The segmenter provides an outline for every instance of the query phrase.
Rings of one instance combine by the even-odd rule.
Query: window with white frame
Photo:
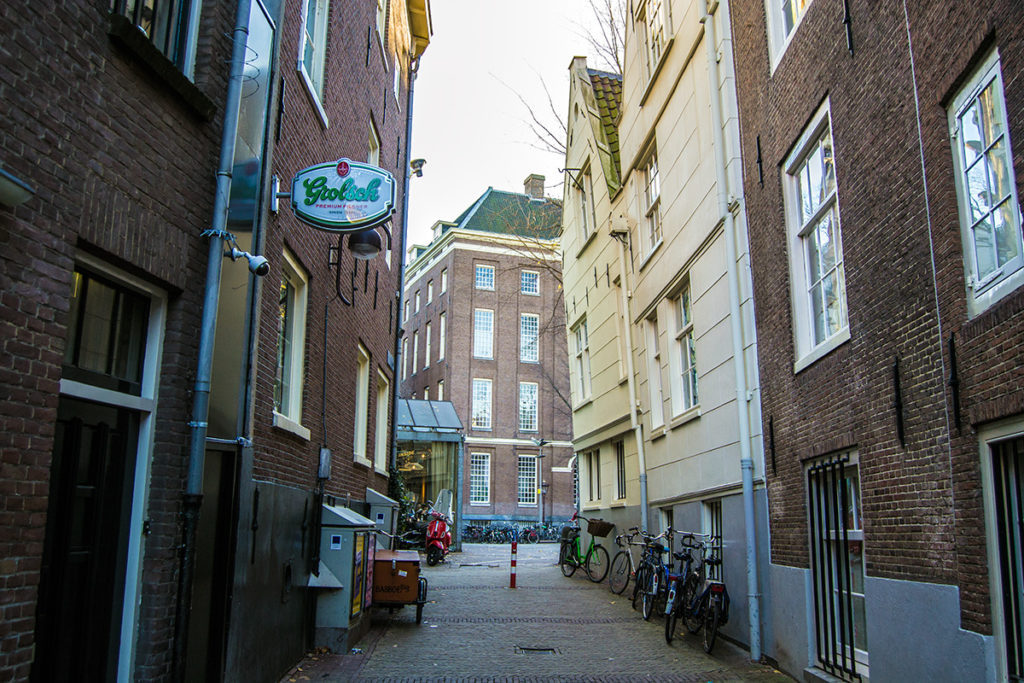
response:
[[[402,64],[398,55],[396,54],[393,59],[393,90],[396,101],[400,104],[400,92],[402,76]]]
[[[950,135],[954,154],[969,311],[972,316],[1024,283],[1024,247],[1021,215],[1013,169],[1013,160],[999,55],[996,51],[984,61],[971,80],[954,98],[949,114]]]
[[[355,422],[353,441],[353,455],[356,460],[367,460],[367,429],[369,405],[370,357],[368,350],[360,343],[357,348],[357,364],[354,414]]]
[[[428,368],[430,364],[431,354],[431,323],[427,322],[425,326],[425,346],[424,369]]]
[[[495,270],[494,266],[486,265],[477,265],[475,268],[475,288],[483,290],[494,290],[495,274]]]
[[[493,318],[494,314],[493,310],[485,309],[476,309],[474,312],[474,321],[473,356],[476,358],[489,359],[493,358]]]
[[[474,378],[472,386],[472,418],[471,423],[473,429],[491,430],[492,421],[492,380],[488,379],[484,379]]]
[[[373,166],[380,166],[380,161],[381,144],[379,136],[373,123],[371,122],[369,129],[367,163]]]
[[[428,280],[427,286],[426,303],[431,303],[433,299],[434,293],[434,284],[433,280]]]
[[[171,0],[163,2],[127,3],[111,0],[110,5],[111,11],[120,14],[133,22],[141,33],[189,79],[193,79],[199,20],[203,3],[195,0]]]
[[[625,450],[624,441],[621,440],[614,443],[616,463],[616,499],[620,500],[625,499],[627,494],[626,483]]]
[[[642,26],[642,31],[637,31],[643,35],[647,71],[647,77],[652,78],[663,54],[667,41],[665,8],[661,0],[647,0],[639,3],[637,11],[637,20]]]
[[[441,270],[440,281],[440,293],[445,293],[447,290],[448,280],[448,276],[447,269],[445,268]]]
[[[471,453],[470,482],[470,505],[488,505],[490,501],[490,453]]]
[[[520,431],[531,432],[536,432],[538,429],[538,402],[539,384],[531,382],[519,382],[519,423]]]
[[[660,180],[656,148],[652,149],[651,153],[643,165],[640,178],[643,184],[643,191],[642,195],[644,215],[644,240],[645,252],[650,253],[662,241],[660,194]]]
[[[418,330],[413,332],[412,351],[412,359],[411,374],[415,374],[419,371],[418,358],[418,349],[419,345],[418,343],[419,335]]]
[[[298,69],[317,100],[317,105],[322,109],[324,75],[329,7],[329,0],[304,0],[303,13],[302,43],[300,49]]]
[[[772,54],[773,64],[777,64],[793,33],[803,17],[812,0],[766,0],[766,12],[769,44]]]
[[[688,285],[676,297],[671,300],[675,311],[676,328],[674,338],[674,350],[670,363],[672,370],[672,401],[674,414],[678,415],[695,407],[698,403],[698,384],[695,341],[691,306],[690,289]]]
[[[590,398],[591,388],[589,343],[587,322],[584,318],[573,330],[574,340],[574,355],[576,375],[576,390],[578,402],[582,402]]]
[[[645,319],[645,328],[647,352],[648,385],[650,400],[650,416],[652,429],[662,426],[664,422],[664,404],[662,382],[662,368],[657,315]]]
[[[524,505],[533,506],[537,504],[537,457],[534,455],[520,455],[518,458],[518,505]]]
[[[588,500],[592,502],[601,500],[600,451],[596,449],[585,453],[585,459],[587,472],[588,490]]]
[[[444,380],[439,380],[437,384],[437,400],[441,401],[444,400]]]
[[[388,413],[390,397],[390,383],[387,377],[378,369],[377,378],[376,412],[375,427],[376,433],[374,455],[374,466],[378,471],[385,472],[387,468],[388,422]]]
[[[446,347],[446,313],[442,312],[439,316],[439,331],[438,354],[438,359],[442,361],[445,357]]]
[[[533,314],[520,314],[520,362],[538,362],[539,358],[539,315]]]
[[[579,182],[575,184],[575,190],[577,201],[577,208],[580,218],[580,233],[582,238],[581,243],[585,242],[591,235],[595,228],[595,220],[593,206],[591,174],[589,164],[581,172]]]
[[[539,295],[539,274],[537,271],[525,270],[521,270],[521,293],[529,295]]]
[[[818,111],[785,164],[787,195],[786,208],[794,318],[796,359],[817,358],[849,337],[846,301],[844,268],[833,144],[827,101]]]
[[[279,326],[277,342],[277,366],[274,390],[274,411],[296,424],[301,423],[304,368],[305,325],[307,309],[307,289],[308,277],[292,255],[285,250],[282,262],[282,274],[279,293]]]
[[[403,337],[402,342],[402,380],[404,381],[408,376],[408,365],[409,361],[408,348],[408,337]]]
[[[419,313],[421,306],[421,294],[419,290],[417,290],[414,296],[414,312]]]
[[[424,388],[423,395],[423,400],[428,401],[430,400],[430,387],[428,386]]]
[[[404,306],[404,314],[403,321],[408,321],[410,316],[410,304],[408,300],[406,300]]]

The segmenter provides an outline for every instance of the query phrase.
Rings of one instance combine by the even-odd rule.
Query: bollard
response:
[[[517,544],[516,540],[511,542],[511,556],[510,579],[510,589],[516,589],[516,566]]]

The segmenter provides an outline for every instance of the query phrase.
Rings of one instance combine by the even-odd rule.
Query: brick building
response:
[[[528,176],[523,194],[488,189],[455,221],[435,223],[431,244],[413,248],[405,279],[404,330],[401,353],[402,397],[451,400],[466,430],[461,491],[455,493],[465,522],[563,520],[571,515],[574,505],[574,481],[569,462],[572,456],[567,366],[558,235],[561,221],[561,202],[544,197],[544,176]],[[539,509],[538,472],[543,484],[543,512]]]
[[[1024,277],[1019,197],[1024,168],[1024,39],[1021,4],[1007,1],[952,8],[949,3],[785,2],[735,0],[731,3],[746,204],[749,218],[770,513],[771,562],[765,588],[775,595],[774,629],[765,646],[788,672],[866,680],[1016,680],[1022,675],[1021,546],[1018,532],[1024,425]]]
[[[273,210],[273,177],[287,183],[301,167],[345,157],[389,170],[397,179],[397,216],[403,215],[413,75],[431,34],[427,1],[250,0],[237,3],[69,3],[55,13],[32,3],[7,4],[2,13],[0,164],[35,191],[23,204],[1,193],[0,318],[2,329],[0,471],[0,610],[0,678],[7,680],[276,680],[311,644],[315,595],[304,587],[315,564],[320,494],[345,498],[358,508],[369,488],[386,492],[395,339],[398,329],[399,262],[388,255],[360,262],[332,236],[301,223],[287,209]],[[217,332],[209,380],[197,376],[205,294],[216,294]],[[225,156],[222,145],[232,63],[239,64],[238,126]],[[204,289],[222,242],[241,262],[224,261],[218,288]],[[317,478],[323,448],[333,452],[330,479]],[[396,217],[392,250],[401,254],[404,228]],[[209,415],[200,415],[192,400],[209,391]],[[194,575],[181,560],[181,547],[193,549]],[[194,541],[189,540],[188,512],[199,513]],[[65,37],[55,44],[41,33],[43,25]]]

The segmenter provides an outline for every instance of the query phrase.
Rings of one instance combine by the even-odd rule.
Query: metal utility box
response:
[[[374,563],[373,602],[413,603],[417,600],[420,565],[419,552],[412,550],[377,550]]]
[[[372,521],[344,506],[324,504],[321,511],[320,564],[320,576],[310,578],[310,587],[321,588],[317,601],[315,647],[326,647],[335,652],[347,652],[349,640],[360,635],[364,629],[362,616],[371,603],[373,580],[373,559],[376,541],[375,525]]]
[[[366,503],[369,509],[369,516],[379,530],[384,532],[390,536],[379,534],[377,541],[378,547],[393,548],[391,537],[396,533],[399,506],[398,502],[372,489],[366,488]]]

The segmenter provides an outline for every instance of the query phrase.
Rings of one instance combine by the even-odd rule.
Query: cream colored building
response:
[[[634,1],[627,20],[621,108],[614,120],[621,171],[615,182],[599,183],[603,128],[587,141],[582,113],[595,122],[592,110],[584,110],[588,92],[581,75],[585,60],[573,60],[567,167],[581,169],[582,183],[567,182],[563,242],[570,361],[579,354],[577,329],[585,320],[589,336],[591,394],[577,393],[574,388],[587,386],[586,370],[570,362],[582,510],[617,522],[617,533],[643,520],[640,508],[629,520],[618,521],[613,440],[631,428],[631,391],[636,405],[639,441],[629,440],[627,470],[638,491],[623,502],[632,507],[646,497],[649,530],[677,529],[713,534],[721,545],[722,571],[734,605],[725,633],[760,654],[760,626],[750,629],[747,595],[761,593],[757,569],[767,564],[766,525],[760,404],[728,12],[727,5],[693,0]],[[584,203],[593,200],[597,233],[586,237]],[[588,484],[600,478],[599,496],[592,500]],[[587,198],[587,167],[595,182]],[[614,296],[624,286],[626,298]]]

